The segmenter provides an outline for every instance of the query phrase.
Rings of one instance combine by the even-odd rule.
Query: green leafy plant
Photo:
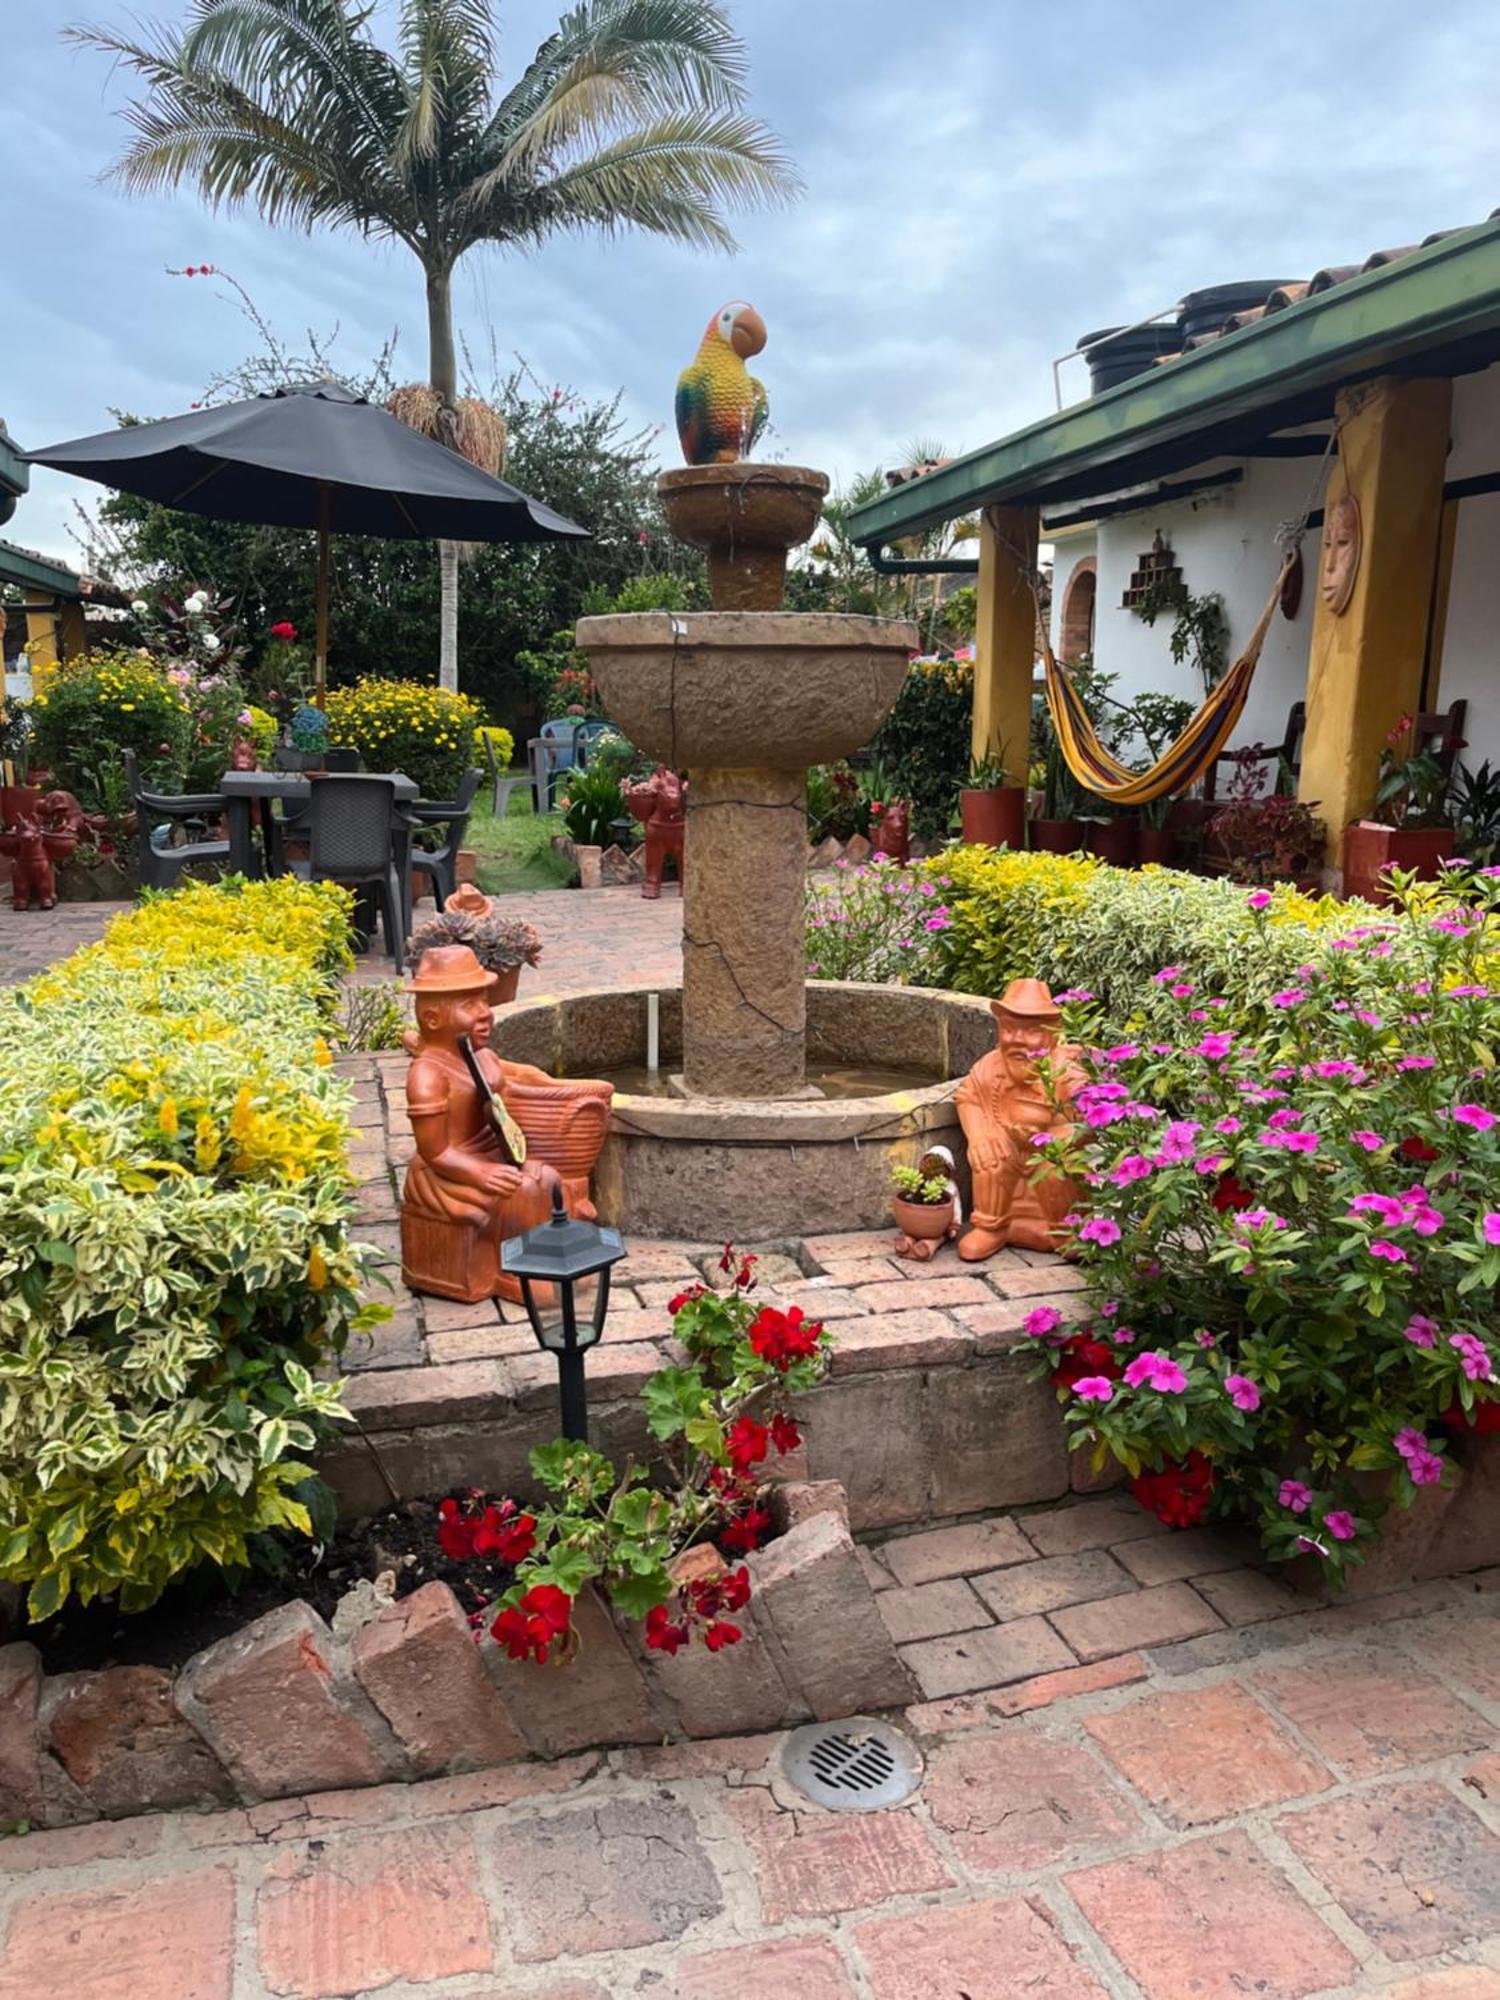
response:
[[[401,987],[390,982],[371,986],[347,985],[341,993],[332,1026],[333,1038],[343,1053],[399,1049],[409,1023]]]
[[[846,841],[857,835],[869,838],[872,800],[867,794],[862,776],[844,761],[830,766],[813,767],[807,774],[808,838],[815,844],[829,838]]]
[[[1150,628],[1161,616],[1170,615],[1173,623],[1168,642],[1172,659],[1177,664],[1189,663],[1200,679],[1206,696],[1221,680],[1227,664],[1229,629],[1222,598],[1216,593],[1193,595],[1182,581],[1159,576],[1148,585],[1131,609]]]
[[[1459,847],[1467,858],[1482,863],[1492,862],[1500,848],[1500,767],[1492,768],[1488,759],[1473,771],[1461,763],[1457,767],[1454,780],[1453,803]]]
[[[609,846],[613,840],[612,823],[627,813],[622,785],[610,769],[592,765],[568,772],[568,793],[558,801],[568,835],[579,845]]]
[[[988,790],[1006,788],[1010,782],[1007,770],[1006,749],[1003,743],[992,752],[982,757],[971,757],[965,782],[965,788],[975,790]]]
[[[1381,754],[1375,804],[1394,828],[1441,828],[1450,825],[1453,776],[1434,753],[1416,748],[1412,717],[1404,714],[1389,731]],[[1409,746],[1403,755],[1400,748],[1404,742]]]
[[[476,757],[474,731],[482,718],[477,704],[469,696],[407,681],[367,678],[350,687],[332,690],[324,701],[329,743],[357,748],[367,771],[401,771],[413,780],[425,799],[451,800]]]
[[[809,978],[929,984],[935,949],[951,918],[943,898],[948,880],[935,869],[906,867],[878,854],[867,864],[854,866],[841,857],[826,880],[808,876],[804,924]]]
[[[573,1601],[589,1584],[599,1584],[621,1614],[644,1621],[646,1646],[674,1654],[698,1632],[711,1652],[735,1643],[743,1636],[728,1616],[749,1602],[749,1573],[722,1562],[683,1573],[676,1559],[696,1543],[713,1543],[729,1561],[758,1547],[772,1526],[762,1466],[801,1443],[798,1428],[778,1401],[815,1384],[826,1368],[830,1341],[825,1328],[795,1307],[784,1310],[753,1301],[755,1259],[726,1246],[719,1264],[721,1286],[689,1285],[670,1302],[674,1336],[687,1360],[656,1370],[641,1391],[646,1421],[658,1452],[651,1465],[629,1462],[622,1471],[589,1446],[560,1440],[531,1454],[532,1471],[551,1497],[536,1513],[522,1515],[510,1501],[492,1512],[481,1494],[455,1533],[505,1537],[517,1575],[496,1607],[491,1633],[513,1658],[542,1661],[568,1643]]]
[[[892,1171],[892,1184],[900,1199],[923,1205],[940,1206],[951,1202],[953,1198],[952,1190],[945,1178],[924,1176],[918,1169],[898,1164]]]
[[[885,775],[885,796],[912,799],[914,832],[929,838],[945,833],[968,768],[973,694],[973,660],[944,656],[919,657],[912,662],[893,709],[871,742],[871,755]]]
[[[200,1562],[243,1566],[249,1538],[271,1528],[310,1533],[315,1484],[308,1458],[342,1416],[338,1380],[320,1377],[352,1331],[386,1314],[361,1302],[366,1255],[350,1241],[349,1099],[324,1038],[336,975],[348,962],[349,893],[331,885],[230,880],[154,896],[112,922],[104,939],[10,994],[0,1012],[0,1158],[0,1578],[26,1586],[29,1616],[41,1620],[71,1597],[110,1596],[127,1613],[149,1605],[171,1579]]]
[[[30,706],[33,761],[51,770],[57,783],[75,794],[86,811],[103,810],[101,771],[107,766],[118,768],[120,750],[131,749],[136,753],[143,785],[152,790],[179,791],[192,747],[194,724],[188,697],[155,661],[140,652],[90,650],[51,672]]]

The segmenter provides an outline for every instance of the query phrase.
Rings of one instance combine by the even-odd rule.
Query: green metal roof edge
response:
[[[47,591],[69,599],[80,599],[83,593],[81,576],[64,565],[0,538],[0,583]]]
[[[1206,427],[1469,335],[1500,327],[1500,222],[1486,222],[1337,286],[1185,354],[1181,358],[968,454],[855,510],[848,524],[852,539],[865,544],[893,540],[961,516],[982,504],[1035,497],[1039,481],[1108,467],[1146,448],[1181,440]]]
[[[15,495],[20,495],[29,490],[30,467],[21,457],[19,449],[4,428],[0,426],[0,490]]]

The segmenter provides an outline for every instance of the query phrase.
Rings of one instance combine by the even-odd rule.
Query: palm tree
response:
[[[744,111],[746,55],[718,0],[577,0],[516,81],[504,91],[496,85],[497,0],[400,0],[396,54],[380,46],[369,31],[370,0],[191,0],[187,25],[138,42],[96,26],[69,30],[74,38],[112,54],[145,80],[147,92],[124,113],[135,134],[111,172],[131,193],[191,184],[214,206],[253,202],[267,222],[344,227],[405,244],[422,263],[426,283],[430,385],[447,413],[458,403],[451,277],[460,257],[481,243],[533,246],[555,231],[638,228],[703,249],[734,248],[723,210],[791,196],[800,183],[773,134]],[[456,639],[440,663],[443,685],[456,685]],[[444,562],[444,596],[456,588],[456,565]]]

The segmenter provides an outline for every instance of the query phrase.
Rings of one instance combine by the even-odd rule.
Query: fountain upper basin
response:
[[[868,742],[898,696],[919,637],[914,624],[851,613],[723,612],[614,614],[584,618],[577,626],[577,645],[587,654],[609,718],[639,749],[676,768],[798,770],[837,759]]]

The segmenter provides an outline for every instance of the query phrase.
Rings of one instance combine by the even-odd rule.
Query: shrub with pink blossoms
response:
[[[1444,1478],[1448,1411],[1475,1428],[1500,1395],[1500,1198],[1500,1013],[1486,977],[1500,938],[1493,882],[1474,876],[1464,884],[1465,924],[1427,922],[1418,903],[1400,921],[1425,925],[1421,973],[1394,980],[1388,961],[1368,962],[1386,940],[1382,925],[1357,926],[1345,949],[1303,969],[1300,996],[1253,1034],[1204,1036],[1192,1016],[1213,994],[1184,996],[1176,1031],[1154,1043],[1120,1043],[1119,1023],[1070,1007],[1068,1037],[1084,1046],[1086,1072],[1073,1138],[1045,1158],[1088,1190],[1077,1246],[1094,1295],[1113,1304],[1108,1327],[1121,1366],[1108,1395],[1059,1386],[1073,1443],[1136,1474],[1184,1464],[1196,1450],[1213,1466],[1215,1509],[1252,1516],[1273,1559],[1313,1553],[1336,1581],[1377,1537],[1380,1509],[1367,1474],[1384,1473],[1398,1505]],[[1053,1374],[1056,1356],[1040,1334],[1037,1371]]]

